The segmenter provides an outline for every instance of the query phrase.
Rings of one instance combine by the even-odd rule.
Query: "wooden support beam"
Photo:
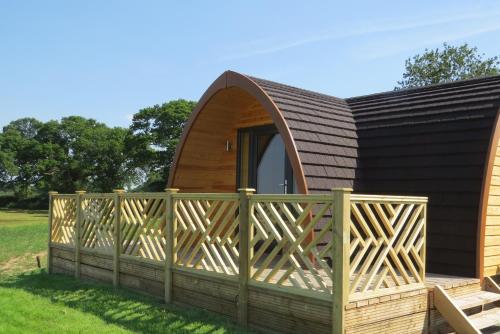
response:
[[[424,221],[423,232],[423,244],[421,252],[421,260],[422,264],[420,268],[419,274],[422,281],[425,285],[426,275],[426,271],[427,243],[427,202],[425,202],[423,210],[423,217]]]
[[[76,215],[75,230],[76,228],[75,235],[75,278],[80,278],[81,270],[81,252],[80,254],[81,246],[81,228],[83,215],[82,214],[82,201],[83,195],[87,192],[82,190],[80,191],[76,191]]]
[[[121,243],[121,212],[123,196],[125,190],[121,189],[112,190],[115,194],[114,203],[114,245],[113,268],[113,286],[117,288],[120,284],[119,282],[120,272],[120,267]]]
[[[255,191],[255,189],[247,188],[238,189],[239,195],[239,284],[238,307],[238,321],[240,325],[246,327],[248,323],[248,281],[250,273],[249,263],[250,249],[250,238],[251,234],[249,230],[249,202],[250,198]]]
[[[49,202],[48,223],[48,243],[47,264],[47,270],[48,274],[52,274],[52,252],[51,248],[52,236],[52,232],[53,210],[53,204],[54,196],[58,194],[59,193],[55,191],[51,191],[48,193],[49,197]]]
[[[485,277],[483,282],[484,288],[484,290],[500,294],[500,288],[498,284],[490,277]]]
[[[448,322],[458,333],[469,334],[481,334],[474,326],[470,321],[466,314],[457,306],[446,292],[441,286],[437,285],[433,288],[434,300],[434,304],[436,308]]]
[[[332,189],[333,195],[333,228],[332,267],[333,273],[332,277],[333,287],[332,328],[332,333],[337,334],[341,334],[345,333],[345,326],[346,306],[348,302],[350,262],[349,256],[350,238],[350,198],[352,189],[344,188]]]
[[[172,291],[173,287],[172,282],[173,282],[172,275],[172,269],[176,259],[174,252],[175,237],[174,236],[174,215],[175,205],[173,197],[173,194],[177,193],[180,189],[172,188],[165,189],[166,194],[165,207],[165,228],[166,248],[165,253],[166,263],[165,261],[164,287],[165,301],[167,304],[172,302]]]

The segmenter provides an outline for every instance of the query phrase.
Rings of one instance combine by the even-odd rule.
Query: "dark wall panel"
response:
[[[360,192],[428,196],[428,235],[427,270],[431,272],[470,276],[475,276],[476,252],[476,243],[480,195],[487,151],[500,96],[500,77],[495,77],[411,90],[381,94],[347,100],[352,109],[357,126],[359,163],[355,189]]]

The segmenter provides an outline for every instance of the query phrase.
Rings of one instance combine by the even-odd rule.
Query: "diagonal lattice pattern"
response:
[[[51,242],[75,246],[75,236],[76,214],[77,213],[76,206],[76,195],[55,195],[52,204],[52,219]]]
[[[83,196],[81,203],[82,216],[81,227],[81,248],[94,249],[107,253],[112,253],[114,245],[114,216],[115,212],[114,203],[114,199],[112,194],[102,194],[98,195],[92,194],[87,194]]]
[[[332,226],[333,203],[324,197],[290,195],[277,197],[254,195],[250,202],[250,229],[254,234],[250,244],[251,249],[250,256],[251,279],[262,282],[330,293],[332,288],[332,272],[331,263],[332,241]]]
[[[297,288],[332,294],[332,266],[340,259],[333,254],[332,231],[335,224],[342,224],[346,243],[345,248],[349,256],[348,272],[350,279],[348,290],[352,299],[374,292],[378,293],[423,286],[425,271],[425,248],[426,198],[420,197],[385,196],[351,194],[346,222],[332,221],[334,206],[342,208],[344,204],[334,203],[332,195],[251,195],[248,205],[249,217],[241,221],[239,215],[240,198],[238,194],[174,194],[171,199],[164,193],[133,193],[129,194],[82,194],[80,209],[77,208],[77,195],[58,194],[53,196],[51,242],[74,246],[78,216],[80,220],[80,244],[82,248],[139,257],[147,260],[166,261],[167,240],[173,239],[173,261],[177,268],[193,268],[232,276],[239,275],[240,229],[242,223],[248,221],[249,254],[249,278],[251,283]],[[119,218],[121,249],[116,249],[114,237],[116,218]],[[172,225],[173,235],[167,237],[165,224],[170,213],[173,217]],[[168,200],[172,201],[172,212],[165,212]],[[115,203],[120,203],[119,209],[115,208]]]
[[[388,201],[380,200],[369,201],[361,200],[352,200],[351,205],[350,238],[350,274],[351,278],[350,293],[364,293],[382,289],[414,284],[422,284],[424,280],[425,270],[425,203]]]
[[[165,260],[166,239],[165,232],[165,198],[151,195],[130,194],[125,196],[122,203],[121,212],[121,226],[122,254],[140,257],[152,260],[162,261]]]
[[[239,273],[238,267],[239,255],[238,251],[239,241],[239,218],[238,214],[239,204],[238,195],[230,195],[223,197],[215,195],[205,195],[198,198],[183,198],[181,194],[177,194],[174,204],[174,264],[183,267],[203,269],[209,271],[221,273],[228,275],[235,275]]]

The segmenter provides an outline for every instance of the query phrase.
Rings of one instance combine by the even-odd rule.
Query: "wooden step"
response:
[[[478,291],[458,297],[454,298],[453,299],[454,304],[458,307],[463,310],[475,307],[484,305],[498,301],[500,301],[500,294],[486,291]]]
[[[492,309],[484,311],[480,313],[469,316],[470,322],[478,329],[482,329],[493,326],[498,326],[500,331],[500,306]]]

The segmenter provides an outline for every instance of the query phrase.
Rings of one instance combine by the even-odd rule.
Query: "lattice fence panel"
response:
[[[350,249],[350,274],[351,278],[350,293],[362,293],[408,285],[423,284],[425,273],[425,203],[419,203],[376,200],[372,201],[352,200],[351,205],[350,238],[351,242]]]
[[[114,245],[114,214],[115,210],[114,205],[114,196],[111,194],[105,195],[87,194],[82,197],[81,207],[82,209],[81,234],[81,248],[92,249],[107,253],[112,253]]]
[[[166,241],[165,228],[165,196],[151,195],[139,195],[131,194],[124,197],[121,209],[121,226],[122,254],[160,261],[165,260]]]
[[[251,279],[262,282],[278,285],[331,293],[332,287],[332,275],[331,256],[332,250],[333,204],[331,196],[299,196],[291,195],[274,197],[263,195],[254,195],[250,203],[250,229],[254,235],[250,243],[251,250],[250,255]]]
[[[175,265],[183,267],[193,268],[230,275],[238,275],[238,268],[239,254],[238,250],[239,240],[239,203],[237,195],[220,196],[214,195],[207,195],[196,198],[192,197],[186,198],[179,194],[174,196],[174,252],[175,256],[174,261]]]
[[[52,219],[51,242],[75,246],[76,205],[76,195],[53,195],[52,210]]]

